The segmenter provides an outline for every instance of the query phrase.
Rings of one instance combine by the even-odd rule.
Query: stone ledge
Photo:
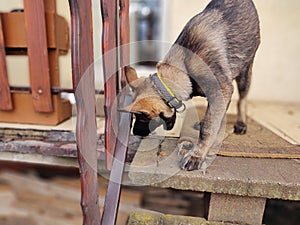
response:
[[[252,119],[248,118],[248,130],[246,135],[234,135],[232,129],[236,119],[234,115],[227,114],[226,126],[222,131],[220,137],[225,137],[220,148],[217,157],[208,168],[205,175],[199,171],[182,171],[179,167],[179,158],[176,150],[177,142],[177,138],[166,137],[163,135],[158,136],[153,135],[143,139],[140,144],[137,152],[130,166],[129,177],[134,185],[148,185],[183,190],[187,190],[216,193],[229,194],[239,196],[255,197],[272,199],[272,198],[288,200],[300,200],[300,169],[299,156],[300,146],[292,144],[284,140],[273,132],[263,126]],[[192,138],[196,143],[200,132],[194,129],[195,121],[202,117],[203,111],[200,106],[188,105],[181,131],[181,136]]]
[[[141,151],[139,149],[130,167],[129,174],[132,183],[136,185],[148,185],[166,188],[173,188],[181,190],[187,190],[208,192],[229,194],[243,196],[283,199],[288,200],[300,200],[300,166],[298,160],[288,159],[267,159],[234,157],[224,157],[218,156],[213,162],[205,174],[199,171],[181,171],[178,165],[178,157],[175,148],[177,139],[171,138],[167,138],[161,145],[161,149],[165,155],[157,157],[157,148],[150,147],[159,145],[154,143],[158,139],[144,139],[140,146],[147,146],[148,148]]]
[[[208,221],[203,218],[191,217],[185,216],[171,215],[153,212],[134,212],[130,214],[130,216],[127,225],[181,225],[185,224],[192,225],[233,225],[232,223],[228,223],[218,222]]]

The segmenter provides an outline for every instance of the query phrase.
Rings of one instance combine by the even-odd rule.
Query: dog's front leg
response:
[[[207,158],[210,148],[213,144],[212,143],[216,136],[220,127],[221,122],[217,123],[223,116],[221,115],[215,115],[212,111],[212,107],[210,103],[206,110],[205,118],[201,121],[201,125],[199,133],[198,143],[196,143],[189,149],[184,146],[185,151],[181,151],[182,157],[180,161],[180,165],[182,169],[187,170],[195,170],[197,169],[205,171],[208,166]],[[187,141],[181,142],[186,145],[189,140],[185,140]]]
[[[199,136],[199,143],[193,146],[190,151],[185,151],[185,153],[182,157],[180,164],[181,168],[185,170],[192,170],[199,169],[205,171],[215,157],[217,153],[210,154],[211,149],[217,141],[221,141],[219,135],[222,136],[220,131],[223,124],[223,122],[228,106],[230,102],[233,89],[232,84],[224,86],[226,87],[209,96],[208,97],[208,106],[206,110],[205,116],[201,124]]]

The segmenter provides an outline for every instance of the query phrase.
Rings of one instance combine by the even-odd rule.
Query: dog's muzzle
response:
[[[162,125],[165,130],[171,130],[174,126],[176,119],[176,113],[174,113],[174,114],[172,117],[168,118],[161,115],[159,117],[153,118],[152,119],[148,117],[144,114],[135,114],[136,118],[133,129],[133,134],[136,135],[143,136],[143,137],[147,136],[152,132],[158,127]]]

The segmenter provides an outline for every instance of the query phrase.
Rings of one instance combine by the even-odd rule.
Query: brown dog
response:
[[[233,80],[235,79],[237,83],[239,94],[237,122],[234,127],[234,132],[238,134],[246,134],[246,97],[249,89],[253,62],[256,51],[260,43],[259,19],[254,5],[251,0],[212,0],[204,10],[189,21],[163,60],[157,66],[157,73],[146,78],[138,78],[135,69],[126,66],[126,73],[127,79],[134,91],[134,102],[124,109],[136,114],[136,120],[133,130],[134,135],[146,136],[156,127],[163,124],[165,129],[172,129],[176,116],[176,111],[185,110],[182,102],[194,96],[203,96],[207,98],[208,104],[205,115],[200,127],[199,142],[189,151],[181,151],[182,157],[180,164],[182,169],[189,170],[200,169],[214,142],[218,133],[230,102],[233,91]]]

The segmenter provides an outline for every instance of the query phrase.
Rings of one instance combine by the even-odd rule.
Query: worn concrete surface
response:
[[[247,120],[247,133],[244,135],[237,135],[233,133],[233,128],[236,121],[236,114],[227,114],[225,122],[226,124],[221,130],[218,135],[217,143],[214,149],[219,155],[226,156],[269,158],[289,158],[300,159],[300,146],[291,143],[274,133],[274,129],[270,130],[250,117]],[[185,116],[184,123],[182,124],[181,137],[186,137],[193,138],[195,143],[197,142],[199,135],[199,131],[194,129],[195,121],[204,117],[205,107],[197,105],[195,106],[189,103]]]
[[[291,159],[281,159],[230,157],[226,157],[218,156],[207,170],[205,175],[199,171],[181,171],[178,164],[179,158],[175,149],[178,139],[170,138],[161,141],[150,139],[144,139],[142,145],[148,147],[138,151],[131,165],[129,173],[129,177],[134,185],[152,185],[166,188],[169,187],[182,190],[204,191],[206,192],[232,194],[232,195],[282,199],[291,200],[300,200],[300,164],[299,160]],[[161,145],[161,154],[157,156],[158,146]]]
[[[157,157],[157,149],[138,152],[135,157],[129,172],[129,176],[132,182],[137,185],[153,185],[161,187],[169,187],[177,189],[186,190],[203,191],[215,193],[223,193],[244,196],[284,199],[289,200],[300,200],[300,161],[291,159],[265,159],[253,158],[231,157],[224,157],[218,156],[207,170],[206,175],[199,171],[181,171],[178,165],[178,159],[177,152],[173,150],[176,145],[176,139],[166,139],[162,146],[162,151],[166,155]]]
[[[220,153],[207,170],[205,175],[199,171],[182,171],[179,167],[179,157],[176,150],[177,142],[176,138],[153,136],[143,139],[130,167],[129,176],[133,184],[140,185],[152,185],[162,187],[169,187],[181,190],[188,190],[230,194],[240,196],[258,197],[267,198],[275,198],[289,200],[300,200],[300,160],[296,158],[300,155],[300,147],[289,143],[278,136],[260,124],[251,119],[248,120],[248,131],[246,135],[238,135],[232,134],[235,116],[229,115],[227,118],[227,124],[223,131],[222,136],[225,138],[222,143],[222,147],[217,149]],[[203,108],[196,106],[188,106],[180,136],[187,136],[197,139],[198,133],[193,127],[196,120],[203,112]],[[289,160],[287,155],[292,155]]]
[[[209,192],[230,194],[242,196],[246,196],[292,200],[300,200],[300,161],[296,159],[282,159],[260,158],[232,157],[226,157],[218,156],[207,170],[205,175],[199,171],[181,171],[178,164],[179,158],[175,149],[177,144],[177,138],[168,138],[164,139],[151,137],[143,140],[139,149],[130,167],[129,176],[133,184],[138,185],[153,185],[161,187],[169,187],[182,190],[204,191]],[[163,154],[157,155],[158,147],[160,147]]]

